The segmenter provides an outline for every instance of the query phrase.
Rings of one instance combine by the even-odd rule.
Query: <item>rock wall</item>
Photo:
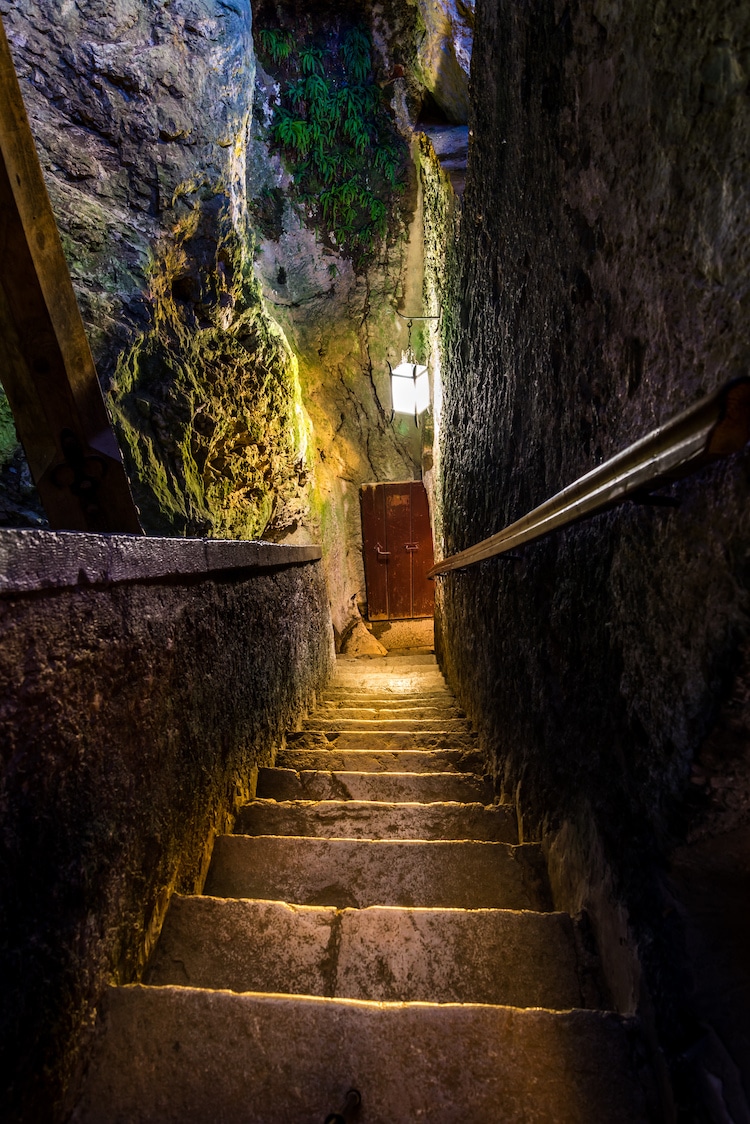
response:
[[[142,0],[69,4],[51,0],[0,4],[82,311],[147,533],[324,541],[336,630],[342,635],[357,617],[364,596],[357,488],[363,480],[416,478],[421,470],[421,439],[407,420],[391,422],[387,358],[399,360],[407,335],[396,311],[419,294],[421,233],[415,172],[407,158],[402,192],[389,203],[388,232],[367,263],[358,265],[307,219],[287,167],[268,137],[279,85],[260,68],[253,102],[256,67],[250,1],[190,0],[155,7]],[[315,29],[357,18],[371,31],[378,87],[405,149],[426,88],[437,90],[442,56],[461,56],[449,96],[465,100],[469,15],[402,0],[379,7],[328,5],[318,11]],[[0,517],[6,524],[38,524],[41,514],[21,456],[2,454]],[[280,18],[304,36],[314,25],[295,6],[256,4],[257,29],[277,27]]]
[[[741,313],[748,300],[749,12],[720,0],[683,10],[631,0],[571,7],[549,0],[519,6],[507,0],[478,0],[469,171],[445,301],[440,496],[445,553],[463,548],[496,531],[749,364]],[[602,941],[615,1000],[622,1009],[655,1007],[662,1040],[675,1056],[691,1035],[680,1013],[679,923],[658,875],[670,845],[683,830],[691,764],[731,690],[748,624],[748,460],[741,455],[671,489],[679,508],[624,507],[518,551],[518,558],[493,560],[443,579],[437,612],[441,661],[480,730],[500,787],[520,796],[527,830],[547,838],[560,904],[590,907]]]
[[[0,535],[0,744],[3,758],[0,791],[0,963],[3,1120],[33,1123],[63,1119],[100,996],[108,981],[137,981],[173,891],[200,892],[215,833],[228,829],[238,805],[251,796],[258,765],[271,763],[287,729],[294,728],[332,671],[332,632],[321,562],[294,563],[296,548],[243,544],[176,542],[4,531]]]
[[[264,309],[252,269],[252,244],[246,209],[245,163],[254,74],[250,1],[189,0],[157,8],[142,2],[64,4],[51,1],[1,6],[81,308],[116,424],[145,528],[151,533],[205,534],[251,538],[259,534],[277,512],[298,502],[306,470],[305,428],[294,356]]]

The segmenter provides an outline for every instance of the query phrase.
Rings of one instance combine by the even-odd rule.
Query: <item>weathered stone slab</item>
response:
[[[214,897],[174,895],[144,980],[149,984],[223,988],[239,991],[259,991],[321,995],[334,995],[336,960],[328,954],[334,922],[340,914],[335,908],[298,906],[276,901],[223,899]]]
[[[434,653],[416,653],[409,651],[395,651],[389,651],[383,662],[383,666],[391,670],[395,669],[416,670],[440,670]],[[344,671],[348,668],[357,668],[357,661],[349,658],[345,655],[338,655],[337,660],[337,669]]]
[[[573,923],[567,914],[498,910],[411,909],[388,907],[338,910],[334,907],[294,906],[278,902],[174,896],[145,980],[150,984],[331,996],[383,1001],[476,1002],[563,1009],[593,1005],[590,990],[580,984]]]
[[[276,760],[277,767],[301,771],[321,770],[336,771],[424,773],[431,772],[465,772],[482,774],[484,770],[483,758],[478,750],[465,751],[461,750],[339,750],[336,743],[325,742],[322,746],[308,749],[296,748],[299,742],[295,741],[291,746],[278,753]]]
[[[457,706],[446,704],[440,707],[432,705],[416,705],[413,701],[402,701],[397,705],[386,704],[375,706],[363,702],[361,706],[323,703],[310,717],[321,721],[355,719],[373,721],[396,720],[406,720],[415,721],[430,720],[461,719],[466,718]]]
[[[430,803],[354,801],[286,801],[257,799],[240,809],[234,828],[235,834],[304,836],[322,838],[457,840],[463,839],[518,843],[516,814],[510,805],[485,805],[478,803]]]
[[[586,1006],[578,976],[573,926],[569,915],[501,910],[437,910],[376,908],[343,912],[337,962],[336,995],[383,1001],[414,1001],[506,1004],[514,1006],[564,1009]]]
[[[447,704],[455,706],[455,697],[446,685],[422,691],[401,690],[397,691],[381,684],[374,686],[370,691],[365,687],[352,687],[338,686],[334,683],[326,689],[324,701],[331,704],[357,705],[362,700],[366,700],[368,705],[378,703],[385,705],[414,705],[415,701],[433,705]]]
[[[444,773],[382,773],[306,770],[260,768],[256,793],[259,798],[277,800],[350,800],[392,802],[401,801],[432,803],[440,801],[491,804],[494,796],[491,783],[488,779],[470,774]]]
[[[427,688],[433,693],[447,687],[444,678],[438,670],[420,669],[412,670],[407,668],[388,670],[382,669],[380,663],[372,670],[363,670],[363,664],[359,663],[354,667],[343,672],[338,665],[332,683],[332,687],[364,688],[371,691],[384,689],[400,693],[418,691],[422,688]]]
[[[549,909],[549,899],[544,861],[538,844],[511,845],[506,843],[438,841],[379,841],[228,835],[217,837],[204,892],[217,897],[258,898],[302,904],[363,908],[370,905],[391,905],[464,908]]]
[[[236,541],[73,533],[30,529],[3,529],[0,533],[0,596],[45,590],[161,579],[174,580],[181,576],[207,576],[224,571],[243,571],[292,566],[321,559],[320,546],[292,546],[256,541]]]
[[[408,717],[384,719],[321,717],[316,715],[305,720],[304,729],[312,731],[333,731],[345,732],[354,731],[371,733],[386,732],[451,732],[466,733],[470,732],[470,724],[464,719],[446,718],[416,719]]]
[[[104,1010],[102,1029],[73,1124],[178,1124],[220,1121],[225,1124],[317,1124],[339,1108],[352,1085],[362,1093],[361,1124],[452,1124],[465,1119],[490,1124],[639,1124],[656,1117],[647,1101],[654,1083],[650,1073],[636,1070],[634,1060],[643,1055],[638,1024],[612,1013],[578,1010],[566,1012],[472,1005],[380,1004],[351,1000],[242,994],[223,991],[135,986],[110,990]]]
[[[371,717],[378,717],[378,710],[382,717],[390,718],[399,715],[402,711],[417,708],[425,711],[425,717],[433,717],[433,710],[435,715],[445,715],[459,718],[463,717],[463,712],[452,696],[445,697],[435,696],[426,699],[418,695],[401,698],[372,698],[359,694],[349,698],[329,698],[326,691],[326,696],[315,712],[316,718],[328,713],[335,714],[341,713],[341,718],[352,717],[344,712],[348,709],[364,709],[377,711]],[[382,710],[390,710],[391,714],[382,715]]]
[[[448,749],[477,750],[477,739],[474,733],[417,730],[413,731],[307,731],[298,732],[287,737],[288,744],[301,748],[306,747],[312,748],[328,745],[339,750],[403,751],[412,749],[423,750]]]

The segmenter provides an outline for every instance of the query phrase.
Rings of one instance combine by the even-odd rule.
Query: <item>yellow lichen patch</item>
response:
[[[148,531],[244,538],[258,537],[287,503],[299,508],[306,475],[306,450],[309,444],[309,422],[302,407],[297,362],[282,332],[265,311],[252,271],[248,234],[232,220],[228,193],[208,194],[176,226],[153,260],[149,276],[154,325],[120,358],[110,396],[111,407],[132,472],[134,492]]]

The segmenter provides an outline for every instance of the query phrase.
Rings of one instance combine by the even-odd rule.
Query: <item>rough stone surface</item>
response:
[[[254,70],[249,0],[228,6],[216,0],[197,0],[156,8],[140,0],[111,5],[94,0],[75,5],[23,0],[1,7],[73,279],[99,370],[104,380],[144,526],[152,532],[256,538],[275,514],[298,509],[304,489],[307,436],[296,363],[282,334],[262,306],[260,288],[254,280],[245,177]]]
[[[418,52],[418,61],[424,73],[424,83],[432,98],[446,119],[454,124],[465,124],[468,118],[469,106],[469,78],[474,28],[474,0],[420,0],[420,8],[426,31]]]
[[[297,772],[290,769],[262,768],[259,773],[257,793],[259,797],[278,800],[370,800],[383,801],[406,800],[430,803],[437,801],[478,801],[483,804],[491,804],[493,797],[492,785],[485,778],[454,773],[421,773],[306,771]]]
[[[258,798],[240,811],[234,829],[237,834],[307,836],[325,838],[464,839],[506,842],[518,842],[515,812],[511,806],[449,803],[423,803],[371,801],[303,801],[285,802]]]
[[[748,351],[741,310],[748,304],[748,156],[750,136],[747,53],[750,11],[719,0],[680,10],[638,1],[568,7],[545,0],[525,6],[479,0],[468,177],[444,302],[445,347],[440,447],[441,547],[449,554],[491,534],[747,366]],[[682,1020],[678,918],[659,886],[658,872],[666,845],[683,830],[690,765],[731,688],[746,635],[750,530],[747,457],[738,456],[672,488],[680,508],[624,507],[522,550],[516,560],[490,561],[442,580],[437,611],[439,659],[492,757],[503,788],[516,795],[532,831],[545,821],[551,836],[565,824],[568,874],[561,905],[590,903],[612,979],[630,977],[616,999],[624,1009],[651,995],[666,1049],[680,1053],[691,1024]],[[645,973],[622,966],[637,940]],[[695,1090],[677,1092],[691,1112]]]
[[[287,748],[278,754],[275,763],[277,767],[299,772],[319,769],[350,772],[354,771],[410,773],[433,772],[483,772],[483,759],[477,752],[471,753],[458,750],[404,750],[400,751],[366,750],[355,750],[341,751],[328,746],[317,749],[296,749],[298,742],[294,741],[291,748]]]
[[[172,1110],[171,1080],[156,1055],[190,1053],[194,1026],[200,1019],[204,1053],[195,1111],[220,1062],[233,1071],[235,1042],[242,1040],[243,1115],[250,1105],[263,1119],[312,1120],[322,1104],[320,1074],[331,1077],[329,1050],[349,1050],[347,1085],[364,1093],[357,1116],[371,1121],[462,1118],[531,1120],[614,1119],[631,1103],[635,1119],[651,1118],[652,1082],[635,1026],[617,1018],[619,1045],[612,1037],[613,1024],[594,1019],[573,1043],[570,1023],[583,1030],[580,1009],[553,1023],[535,1021],[532,1036],[527,1010],[502,1004],[535,1005],[547,1021],[562,1009],[606,1004],[586,917],[548,912],[548,879],[539,847],[482,843],[488,818],[511,826],[512,806],[356,802],[278,803],[256,798],[240,811],[235,830],[266,828],[282,834],[218,838],[206,889],[219,897],[175,898],[150,965],[148,997],[134,1018],[105,1017],[75,1120],[89,1120],[121,1111],[134,1119],[149,1119],[166,1087],[168,1111]],[[162,1018],[197,988],[214,997],[239,992],[245,1004],[258,1003],[251,1016],[258,1048],[249,1059],[249,1039],[228,1004],[222,1012],[223,1039],[216,1036],[201,999],[192,1015],[183,1005],[178,1039]],[[212,1101],[212,1118],[234,1119],[234,1098],[225,1081]],[[146,1073],[129,1043],[135,1024],[151,1041]],[[439,842],[406,842],[398,839],[404,828],[443,832]],[[476,1067],[500,1043],[504,1081],[495,1089],[498,1069]],[[522,1108],[510,1100],[516,1058],[525,1091]],[[376,1050],[379,1088],[374,1097],[367,1083],[368,1057]],[[310,1022],[312,996],[339,998],[340,1007],[320,1007]],[[604,1075],[618,1106],[602,1118]],[[409,1070],[412,1043],[422,1052],[416,1085]],[[339,837],[353,825],[375,837],[366,841]],[[284,1024],[287,1036],[281,1055],[272,1028]],[[299,996],[300,1007],[272,1006],[284,996]],[[450,843],[456,824],[475,837]],[[129,998],[114,994],[112,1011],[123,1012]],[[584,1085],[570,1084],[580,1069],[589,1075]],[[381,1024],[360,1017],[377,1008]],[[154,1007],[153,994],[162,994],[164,1006]],[[501,1012],[513,1013],[507,1027]],[[496,1022],[482,1022],[492,1010]],[[304,1109],[297,1090],[304,1085]],[[356,1010],[361,1021],[345,1019]]]
[[[545,867],[538,844],[515,846],[503,843],[342,840],[267,836],[259,837],[218,836],[205,886],[207,894],[223,897],[255,897],[301,904],[333,904],[361,908],[374,904],[436,907],[526,909],[543,909],[548,905]]]
[[[356,910],[291,905],[287,903],[175,896],[146,977],[151,986],[171,985],[354,998],[382,1001],[487,1003],[560,1009],[598,1005],[577,958],[573,923],[567,915],[495,910],[433,910],[378,907]]]
[[[363,621],[357,621],[354,627],[342,646],[342,652],[349,656],[358,658],[367,657],[381,657],[386,655],[387,650],[366,627]]]
[[[465,735],[470,733],[469,725],[465,719],[445,718],[416,718],[410,717],[382,718],[316,717],[306,720],[305,729],[311,732],[342,733],[358,732],[362,734],[421,731],[426,733],[437,732],[449,733],[454,732]]]
[[[79,587],[85,585],[110,585],[137,581],[172,580],[228,574],[235,578],[238,571],[258,571],[321,560],[320,547],[298,547],[242,540],[228,541],[145,538],[141,536],[106,535],[24,530],[0,530],[0,596]]]
[[[394,705],[384,701],[372,706],[371,700],[360,706],[348,705],[340,701],[330,704],[327,699],[325,705],[317,707],[314,718],[319,721],[348,719],[383,720],[403,719],[408,720],[435,720],[463,718],[463,712],[449,701],[440,706],[432,704],[422,705],[419,699],[397,701]],[[309,728],[308,722],[305,729]]]
[[[3,1086],[3,1117],[31,1122],[58,1119],[64,1087],[75,1075],[82,1038],[107,980],[137,980],[173,889],[198,890],[205,872],[213,832],[226,829],[234,808],[251,794],[257,764],[268,763],[285,730],[314,699],[331,670],[332,634],[320,562],[240,579],[197,577],[181,584],[159,581],[34,592],[0,600],[0,743],[3,761],[0,794],[0,896]]]
[[[144,525],[150,533],[322,542],[337,638],[349,631],[365,602],[357,487],[366,480],[419,478],[423,437],[407,418],[391,420],[387,359],[398,361],[406,344],[406,324],[395,312],[420,284],[412,265],[422,254],[416,175],[407,159],[404,187],[389,200],[389,233],[366,269],[361,271],[308,227],[288,171],[270,147],[269,129],[278,88],[255,62],[250,1],[190,0],[155,6],[147,0],[82,0],[74,5],[53,0],[4,0],[0,5],[84,320],[109,400]],[[383,83],[395,65],[409,66],[408,97],[403,84],[382,86],[394,123],[408,141],[428,68],[415,77],[419,16],[417,4],[395,2],[361,14],[374,33],[374,64]],[[0,400],[0,520],[36,526],[40,512]],[[258,29],[276,26],[283,6],[293,23],[293,5],[255,5]],[[335,4],[317,9],[317,24],[331,28],[340,17]]]
[[[654,1117],[641,1083],[632,1079],[639,1064],[639,1043],[632,1024],[612,1014],[590,1011],[556,1012],[485,1006],[376,1004],[342,1000],[245,995],[185,988],[128,988],[111,991],[96,1065],[74,1124],[158,1124],[221,1120],[226,1124],[317,1124],[339,1108],[353,1084],[363,1093],[362,1124],[411,1124],[416,1121],[453,1124],[469,1111],[475,1120],[500,1124],[641,1124]],[[382,1059],[394,1059],[386,1074]],[[248,1081],[252,1080],[255,1095],[248,1097]]]
[[[376,749],[384,751],[391,751],[452,749],[470,752],[478,750],[476,736],[457,732],[450,733],[418,730],[410,732],[401,731],[385,732],[381,731],[365,732],[355,730],[351,732],[317,731],[303,731],[293,737],[292,745],[301,748],[327,746],[342,751]]]
[[[422,619],[372,622],[373,633],[389,652],[408,650],[434,651],[434,621],[430,618]]]

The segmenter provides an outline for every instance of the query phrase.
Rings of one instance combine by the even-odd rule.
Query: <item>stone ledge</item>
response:
[[[124,535],[108,535],[23,529],[0,531],[0,596],[91,585],[106,585],[162,579],[206,577],[223,572],[286,567],[320,560],[322,554],[320,546],[284,545],[260,541],[158,538]]]

